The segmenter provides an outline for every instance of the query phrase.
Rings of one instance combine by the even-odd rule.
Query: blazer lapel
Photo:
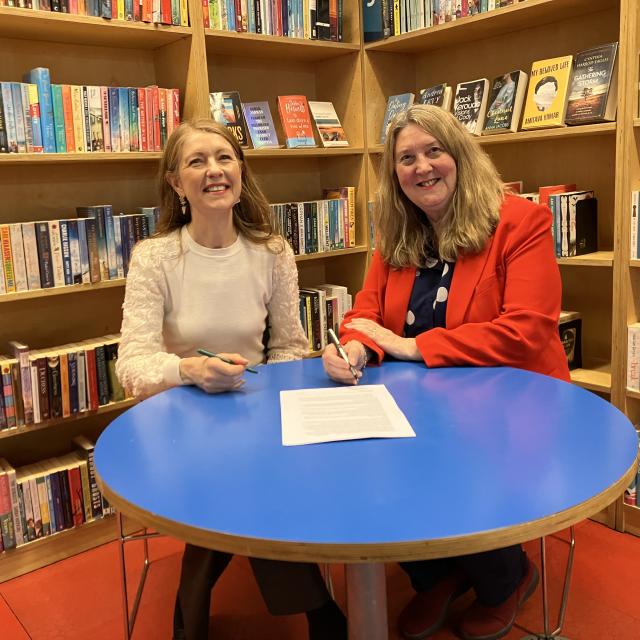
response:
[[[493,241],[494,236],[492,236],[480,253],[471,255],[463,255],[457,258],[447,305],[446,316],[446,327],[450,329],[458,327],[462,324],[474,291],[486,264]]]
[[[416,269],[411,267],[400,269],[390,269],[385,297],[383,325],[398,335],[403,335],[406,314],[415,278]]]

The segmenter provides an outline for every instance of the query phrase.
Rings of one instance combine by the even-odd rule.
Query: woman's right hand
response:
[[[184,382],[197,386],[208,393],[220,393],[240,389],[245,383],[243,376],[246,367],[249,363],[247,359],[236,353],[220,353],[219,356],[232,361],[237,364],[228,364],[218,358],[205,356],[183,358],[180,362],[180,375]]]
[[[326,373],[332,380],[345,384],[356,385],[357,381],[352,374],[347,364],[344,360],[338,353],[336,348],[333,344],[329,344],[323,352],[322,357],[323,365]],[[358,372],[358,379],[362,376],[361,372],[366,363],[366,352],[363,344],[356,340],[351,340],[342,346],[350,362]]]

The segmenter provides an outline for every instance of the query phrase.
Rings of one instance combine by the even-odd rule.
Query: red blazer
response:
[[[416,343],[425,363],[430,367],[463,366],[511,366],[545,374],[566,380],[570,379],[566,356],[559,338],[558,319],[561,306],[561,281],[550,230],[552,221],[549,209],[516,196],[506,196],[500,212],[500,221],[494,233],[480,254],[460,255],[457,259],[447,302],[446,328],[435,328],[416,336]],[[350,319],[356,317],[369,318],[402,336],[416,268],[395,269],[384,263],[375,251],[362,291],[356,297],[354,308],[346,314],[341,330],[342,342],[357,339],[374,350],[381,361],[384,354],[371,340],[360,333],[344,328]]]

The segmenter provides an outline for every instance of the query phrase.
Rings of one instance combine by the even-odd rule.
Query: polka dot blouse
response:
[[[456,262],[448,262],[436,259],[427,260],[426,266],[416,270],[416,274],[404,326],[404,337],[414,337],[435,327],[446,327],[446,310],[449,291]]]

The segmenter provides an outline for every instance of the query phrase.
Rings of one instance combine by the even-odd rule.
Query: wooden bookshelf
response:
[[[598,251],[593,253],[570,257],[558,258],[557,259],[558,264],[566,266],[582,266],[605,267],[613,267],[614,251]]]
[[[102,281],[92,284],[80,284],[26,291],[6,293],[0,295],[0,304],[20,301],[25,300],[73,294],[82,294],[103,289],[118,287],[123,287],[127,281],[123,278],[119,278],[114,280]]]
[[[598,367],[590,368],[579,368],[571,371],[571,381],[584,388],[589,390],[607,394],[611,394],[611,375],[610,364],[605,364]]]

